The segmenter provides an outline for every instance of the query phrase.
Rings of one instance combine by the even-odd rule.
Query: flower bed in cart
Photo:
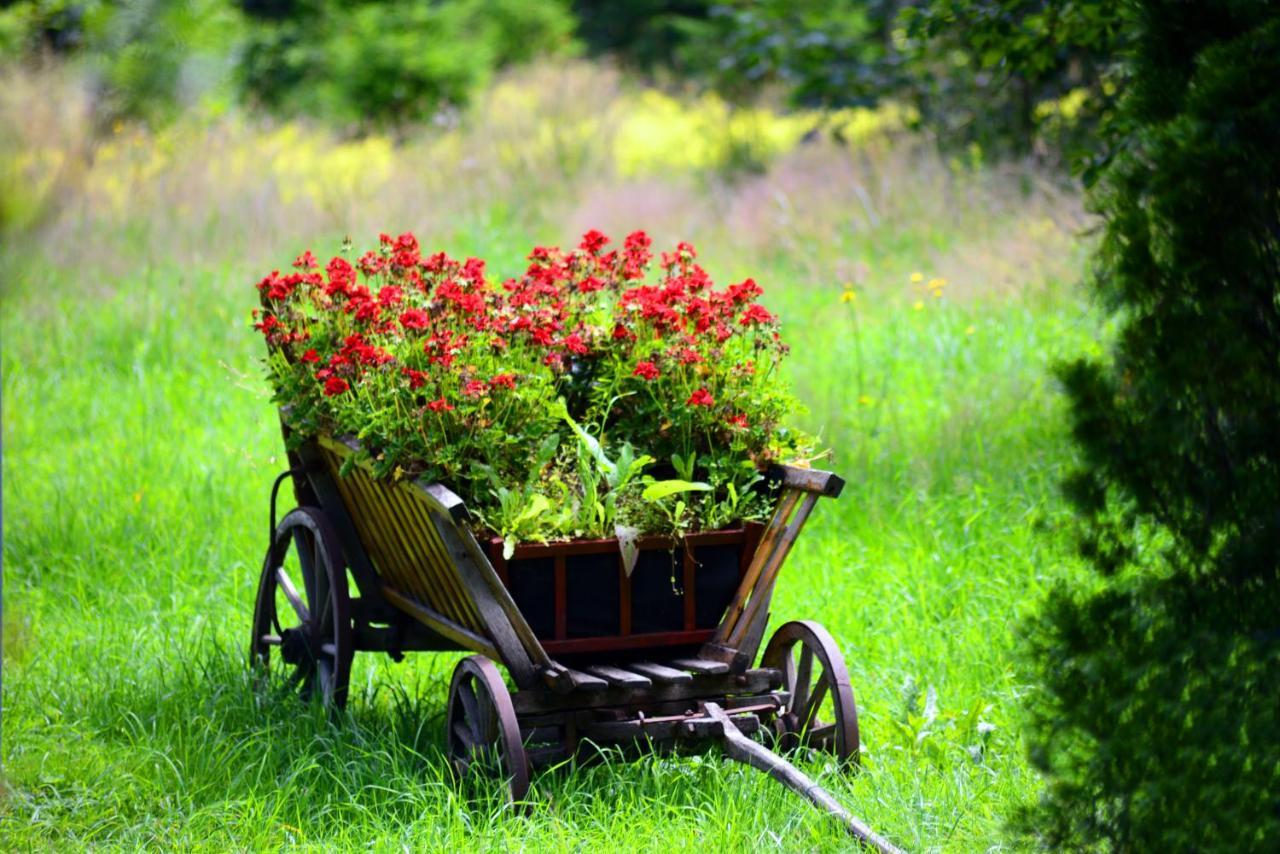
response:
[[[254,324],[266,336],[270,379],[292,437],[337,437],[356,452],[343,456],[343,473],[365,478],[418,478],[445,484],[465,500],[480,540],[490,542],[490,557],[535,631],[568,652],[597,648],[583,639],[645,633],[674,642],[698,642],[719,619],[751,555],[758,525],[773,509],[768,466],[808,455],[804,439],[782,425],[795,406],[778,373],[787,351],[774,316],[758,302],[762,289],[750,279],[718,289],[684,242],[654,263],[649,237],[636,231],[619,247],[592,230],[573,251],[536,247],[522,276],[497,282],[480,259],[422,253],[414,235],[381,236],[377,247],[358,255],[347,245],[323,266],[308,250],[287,273],[273,272],[258,283],[262,303]]]

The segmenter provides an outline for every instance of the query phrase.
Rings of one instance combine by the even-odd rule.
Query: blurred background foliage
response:
[[[692,0],[456,0],[434,3],[381,0],[10,0],[0,5],[0,50],[9,59],[58,54],[82,63],[96,81],[98,116],[107,124],[121,118],[168,121],[180,106],[223,108],[237,100],[287,116],[304,115],[359,131],[439,118],[470,101],[501,69],[540,58],[581,54],[607,58],[665,88],[713,90],[732,105],[753,105],[765,97],[806,108],[875,107],[889,101],[909,109],[917,127],[926,127],[945,145],[976,146],[994,155],[1034,153],[1046,159],[1072,152],[1111,106],[1119,35],[1113,3],[1048,3],[1031,0],[865,0],[764,0],[760,2]]]

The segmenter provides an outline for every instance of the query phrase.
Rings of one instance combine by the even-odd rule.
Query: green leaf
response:
[[[685,480],[671,479],[673,480],[654,481],[648,484],[642,494],[644,500],[651,502],[679,493],[711,491],[711,485],[701,482],[693,482]]]

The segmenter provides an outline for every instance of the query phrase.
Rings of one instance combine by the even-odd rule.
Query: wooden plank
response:
[[[432,561],[429,568],[435,583],[450,591],[452,598],[460,603],[460,615],[481,634],[488,634],[487,629],[471,594],[458,576],[457,571],[432,519],[428,501],[420,503],[416,495],[405,488],[404,498],[408,506],[409,517],[413,520],[425,539]]]
[[[678,714],[691,706],[681,704],[712,698],[739,697],[744,701],[759,702],[759,698],[781,687],[782,677],[778,670],[761,668],[746,671],[740,674],[729,673],[694,677],[683,683],[655,683],[649,688],[610,686],[605,690],[592,693],[576,691],[565,694],[546,688],[519,691],[513,694],[512,702],[524,725],[528,715],[530,724],[559,722],[564,720],[566,713],[606,708],[628,709],[639,706],[649,710],[671,702],[670,711]],[[538,715],[548,715],[544,722]]]
[[[681,716],[676,719],[637,719],[618,721],[599,721],[583,724],[582,736],[598,743],[617,743],[645,739],[666,743],[678,739],[700,739],[717,737],[720,732],[720,724],[705,717],[695,716]],[[760,731],[761,723],[757,715],[748,712],[733,718],[740,732],[750,735]]]
[[[415,483],[432,506],[434,510],[448,516],[456,522],[460,522],[468,519],[470,515],[465,506],[463,499],[441,484],[424,482],[420,480]]]
[[[436,532],[445,546],[461,580],[470,592],[489,635],[502,654],[498,657],[508,669],[519,688],[528,689],[538,684],[538,671],[551,667],[552,663],[476,542],[470,531],[455,524],[450,516],[432,512]]]
[[[799,491],[788,489],[783,492],[773,515],[761,538],[751,563],[739,586],[731,603],[715,632],[711,642],[715,644],[725,645],[749,599],[755,588],[756,582],[763,567],[771,557],[776,540],[781,534],[799,498]]]
[[[346,507],[342,494],[334,483],[321,448],[313,442],[309,442],[298,448],[298,454],[307,469],[307,479],[323,510],[333,525],[341,543],[346,560],[361,596],[385,609],[380,594],[382,582],[369,558],[364,545]]]
[[[584,539],[546,543],[523,543],[516,546],[512,559],[552,557],[559,553],[568,556],[588,554],[618,553],[618,541],[614,538]],[[700,532],[688,534],[683,541],[695,548],[700,546],[734,544],[743,542],[746,536],[744,527],[716,531]],[[638,538],[635,543],[640,550],[670,550],[682,546],[682,541],[659,535],[650,535]]]
[[[584,668],[588,673],[604,679],[611,685],[618,685],[626,687],[650,687],[653,683],[648,677],[626,670],[615,667],[603,665],[597,665]]]
[[[712,629],[701,629],[696,631],[661,632],[634,634],[626,636],[605,636],[556,640],[550,639],[542,641],[541,645],[549,655],[564,655],[584,653],[625,651],[675,646],[695,646],[703,644],[712,637]]]
[[[819,497],[818,493],[808,493],[804,498],[787,527],[779,537],[755,586],[755,591],[728,639],[727,645],[741,648],[743,639],[750,634],[755,627],[753,622],[766,611],[773,587],[781,567]]]
[[[572,669],[567,669],[567,672],[579,690],[588,691],[600,691],[608,688],[610,683],[607,680],[591,674]]]
[[[635,662],[627,665],[627,669],[647,677],[655,681],[668,684],[685,683],[691,682],[693,678],[688,672],[652,662]]]
[[[383,587],[383,596],[394,605],[426,625],[430,629],[468,649],[495,659],[499,659],[498,651],[490,641],[455,623],[424,604],[406,596],[388,586]]]
[[[722,662],[698,658],[681,658],[670,661],[672,666],[700,674],[722,674],[728,672],[728,665]]]
[[[442,544],[435,542],[426,513],[418,510],[410,494],[392,486],[388,491],[388,498],[398,515],[403,538],[413,544],[414,574],[422,585],[431,591],[442,606],[440,610],[451,619],[480,633],[484,633],[471,604],[470,598],[455,579],[444,554]]]
[[[784,487],[791,489],[798,489],[805,492],[835,498],[839,496],[845,484],[844,480],[833,472],[782,465],[776,467],[776,471],[780,472]]]

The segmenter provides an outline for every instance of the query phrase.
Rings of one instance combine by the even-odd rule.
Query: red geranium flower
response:
[[[399,315],[399,321],[404,328],[420,330],[428,328],[430,324],[430,316],[426,311],[419,309],[410,309]]]
[[[410,390],[422,387],[427,382],[427,374],[426,372],[406,367],[401,372],[408,378]]]
[[[685,403],[688,405],[709,407],[714,405],[714,399],[706,388],[700,388],[692,393]]]
[[[745,414],[740,413],[728,418],[727,422],[729,425],[738,429],[747,429],[749,425],[748,420]]]
[[[636,366],[632,375],[639,377],[647,381],[651,381],[657,378],[660,374],[656,365],[651,361],[641,361]]]
[[[579,247],[579,248],[593,255],[597,254],[603,247],[609,243],[609,238],[598,230],[592,229],[585,233]]]
[[[318,269],[318,261],[310,250],[307,250],[297,257],[293,263],[293,266],[298,269]]]
[[[491,388],[501,388],[514,389],[516,382],[515,374],[505,373],[496,375],[490,379],[490,384]]]
[[[345,392],[349,389],[349,385],[347,381],[339,377],[333,376],[329,376],[324,385],[324,394],[327,396],[335,396]]]
[[[488,385],[482,380],[469,380],[464,385],[461,392],[468,397],[481,397],[489,391]]]
[[[752,304],[747,308],[739,322],[743,326],[755,324],[765,324],[772,323],[775,318],[768,311],[758,304]]]
[[[316,349],[312,348],[305,351],[300,358],[303,363],[317,363],[321,360]]]
[[[434,412],[450,411],[455,408],[442,397],[441,398],[428,402],[427,408]]]

